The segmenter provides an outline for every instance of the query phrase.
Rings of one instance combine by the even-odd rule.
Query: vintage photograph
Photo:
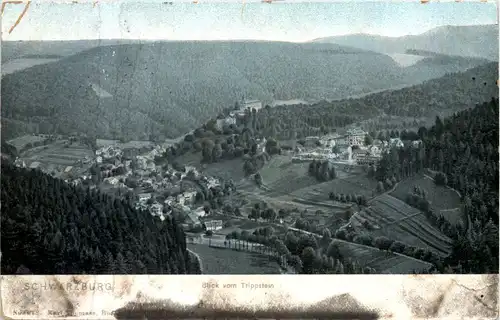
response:
[[[216,2],[200,1],[71,1],[2,3],[1,82],[1,274],[8,275],[81,274],[494,274],[499,272],[499,100],[499,38],[497,2],[491,1],[334,1],[326,2],[272,1]]]

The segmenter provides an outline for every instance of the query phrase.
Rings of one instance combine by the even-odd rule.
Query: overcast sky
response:
[[[118,39],[214,40],[243,39],[292,41],[306,41],[321,37],[354,33],[367,33],[388,36],[400,36],[410,34],[419,34],[438,26],[449,25],[497,24],[497,8],[495,2],[491,0],[487,3],[476,1],[458,3],[432,0],[426,4],[422,4],[418,1],[378,1],[374,2],[358,1],[341,2],[337,1],[307,2],[290,1],[270,4],[242,0],[222,3],[199,0],[198,4],[175,1],[173,5],[163,4],[166,0],[151,0],[147,2],[136,0],[117,1],[113,0],[101,1],[94,8],[92,2],[74,4],[69,3],[42,2],[32,3],[19,25],[9,34],[10,27],[16,20],[25,5],[7,5],[3,14],[2,29],[2,40],[66,40],[89,39]]]

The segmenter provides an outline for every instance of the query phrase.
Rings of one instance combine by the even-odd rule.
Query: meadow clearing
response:
[[[78,160],[82,160],[86,157],[93,158],[95,153],[87,146],[76,143],[74,143],[66,147],[62,141],[55,142],[46,146],[39,147],[26,151],[22,156],[23,160],[34,161],[38,161],[45,165],[68,166],[75,165]]]
[[[242,159],[233,159],[220,162],[213,163],[203,168],[203,165],[200,165],[199,160],[197,165],[194,161],[190,161],[198,168],[200,168],[203,173],[208,176],[219,177],[227,180],[231,179],[235,182],[239,181],[245,177],[243,167],[243,163]],[[199,153],[197,157],[200,157]]]
[[[265,195],[271,197],[277,197],[293,193],[294,191],[319,183],[316,179],[308,174],[308,163],[292,163],[292,157],[287,155],[281,155],[277,156],[273,156],[269,162],[259,171],[263,182],[263,189],[266,190]]]
[[[41,143],[45,140],[46,140],[46,138],[38,135],[25,135],[8,141],[6,142],[16,148],[17,152],[21,150],[29,144],[33,144],[38,142]]]

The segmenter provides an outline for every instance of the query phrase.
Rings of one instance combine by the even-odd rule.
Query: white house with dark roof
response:
[[[153,215],[158,216],[162,214],[163,210],[163,205],[159,203],[155,203],[150,206],[150,213]]]
[[[17,158],[14,163],[16,166],[24,168],[26,167],[26,165],[25,161],[24,161],[19,158]]]
[[[208,231],[215,231],[219,230],[223,228],[223,224],[222,220],[211,220],[209,221],[205,221],[203,224],[205,225],[205,229]]]
[[[119,179],[115,177],[108,177],[110,178],[106,178],[105,177],[104,182],[107,183],[111,185],[117,185],[119,183]]]
[[[379,148],[379,147],[375,145],[371,145],[368,149],[369,153],[372,155],[376,156],[381,154],[381,148]]]
[[[404,145],[403,141],[399,138],[391,138],[389,141],[389,145],[392,147],[400,148],[404,147]]]
[[[151,198],[151,193],[142,193],[138,195],[139,202],[142,202],[146,201]]]
[[[189,203],[190,204],[194,202],[196,198],[197,192],[198,191],[187,191],[183,193],[184,197],[184,199],[185,203]]]
[[[171,196],[169,196],[164,202],[165,205],[170,206],[174,204],[175,203],[175,199]]]
[[[415,140],[413,141],[412,142],[412,146],[415,148],[417,148],[421,146],[423,142],[421,141],[423,140]]]

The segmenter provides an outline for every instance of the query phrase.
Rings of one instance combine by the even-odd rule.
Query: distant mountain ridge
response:
[[[259,99],[266,104],[276,100],[302,99],[310,102],[325,99],[340,99],[355,95],[393,88],[397,86],[415,84],[453,72],[458,72],[484,64],[487,60],[475,58],[453,57],[427,57],[408,67],[402,67],[389,56],[371,51],[332,44],[308,43],[234,41],[150,42],[103,46],[90,49],[50,63],[37,65],[5,75],[2,79],[2,106],[3,134],[19,133],[17,122],[39,125],[39,131],[64,133],[81,132],[111,139],[120,138],[140,140],[156,137],[174,138],[195,128],[241,99]],[[53,50],[46,52],[40,51],[35,54],[54,54]],[[76,49],[80,50],[85,44],[79,41]],[[71,51],[71,45],[58,54]],[[94,88],[99,88],[105,95],[97,93]]]
[[[494,61],[498,61],[499,53],[499,38],[498,25],[476,25],[474,26],[443,26],[435,28],[418,35],[411,35],[399,37],[387,37],[378,35],[362,34],[355,34],[339,36],[326,37],[313,40],[314,43],[333,43],[387,54],[394,53],[404,53],[408,50],[421,50],[433,52],[446,55],[476,57],[488,59]]]

